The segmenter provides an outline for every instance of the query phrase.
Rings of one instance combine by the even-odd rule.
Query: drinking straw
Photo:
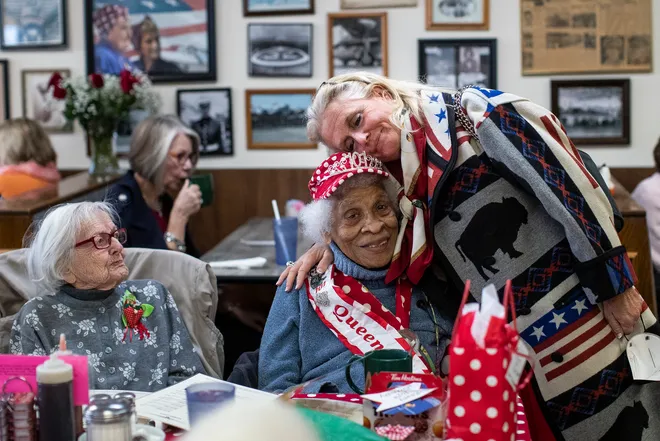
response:
[[[274,213],[275,218],[278,222],[279,223],[281,219],[280,216],[280,214],[278,206],[277,201],[273,199],[272,201],[271,201]]]

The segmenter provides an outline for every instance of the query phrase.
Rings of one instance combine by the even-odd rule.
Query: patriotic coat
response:
[[[603,191],[585,168],[579,155],[557,118],[547,110],[525,99],[503,92],[472,87],[455,96],[461,105],[456,116],[450,95],[421,92],[423,113],[426,119],[427,165],[432,232],[437,246],[435,257],[460,287],[468,278],[472,284],[471,293],[478,300],[484,285],[494,283],[501,295],[507,278],[512,280],[519,331],[534,359],[534,387],[546,420],[559,439],[586,441],[616,439],[606,437],[620,429],[623,434],[645,422],[628,418],[617,418],[627,407],[644,406],[648,412],[651,405],[634,401],[642,389],[634,385],[625,353],[626,339],[618,340],[604,318],[600,303],[621,293],[635,284],[635,273],[614,228],[612,209]],[[657,427],[649,426],[648,414],[643,436],[624,439],[660,439],[660,421],[651,416]],[[634,333],[654,324],[656,320],[646,306]],[[597,416],[605,411],[609,417],[601,422]]]

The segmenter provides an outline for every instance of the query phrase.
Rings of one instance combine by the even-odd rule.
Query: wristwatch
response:
[[[176,237],[171,233],[167,231],[164,235],[164,240],[168,243],[174,243],[178,251],[185,253],[187,248],[186,247],[185,243]]]

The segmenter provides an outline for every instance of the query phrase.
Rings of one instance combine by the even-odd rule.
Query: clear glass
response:
[[[200,383],[192,385],[186,388],[186,393],[189,421],[190,426],[194,427],[201,418],[208,413],[234,400],[235,394],[235,387],[229,383],[210,382],[208,383]]]
[[[116,156],[113,151],[112,145],[113,141],[113,135],[112,133],[108,135],[98,136],[90,136],[91,152],[92,157],[89,172],[90,175],[98,177],[102,177],[119,174],[120,172],[118,161]]]

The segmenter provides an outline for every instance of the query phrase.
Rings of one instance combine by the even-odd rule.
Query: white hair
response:
[[[331,232],[332,222],[332,215],[335,203],[339,200],[349,191],[356,188],[363,188],[371,186],[378,186],[384,189],[388,195],[389,199],[398,215],[398,207],[397,190],[395,186],[391,185],[389,180],[383,176],[369,173],[364,173],[352,177],[346,180],[329,198],[316,200],[306,205],[301,211],[299,215],[299,219],[302,225],[303,234],[308,238],[316,243],[321,243],[325,241],[325,234]]]
[[[158,188],[162,186],[164,166],[170,148],[175,137],[179,134],[184,134],[191,140],[193,153],[199,153],[200,139],[196,132],[186,126],[180,119],[173,115],[154,115],[142,121],[136,128],[132,136],[128,158],[132,170],[138,173]]]
[[[29,247],[27,258],[27,268],[30,279],[49,293],[54,293],[64,283],[64,276],[71,267],[77,235],[87,223],[94,220],[99,213],[106,213],[114,222],[117,217],[114,208],[106,202],[85,202],[63,204],[54,207],[47,212],[40,224],[33,224],[26,234],[24,240],[24,245]]]

